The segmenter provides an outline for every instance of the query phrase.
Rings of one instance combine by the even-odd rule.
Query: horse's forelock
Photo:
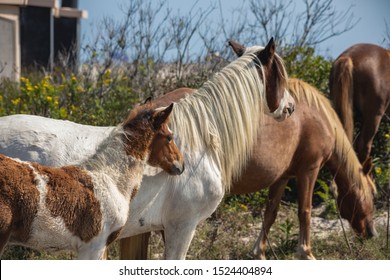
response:
[[[254,61],[256,61],[258,66],[261,73],[261,77],[263,80],[264,86],[267,92],[270,92],[270,94],[275,95],[276,93],[277,98],[282,98],[286,91],[287,86],[288,76],[284,63],[283,59],[275,52],[273,57],[272,62],[269,66],[267,72],[271,73],[267,76],[277,81],[275,88],[267,88],[266,78],[266,71],[264,66],[260,63],[259,59],[258,54],[265,49],[265,47],[259,46],[246,47],[244,54],[249,55],[254,55]],[[269,111],[269,106],[268,109]]]
[[[126,119],[123,123],[123,126],[125,126],[137,118],[141,118],[148,114],[152,115],[151,114],[154,109],[155,105],[154,106],[153,102],[148,102],[144,104],[137,105],[132,109]]]

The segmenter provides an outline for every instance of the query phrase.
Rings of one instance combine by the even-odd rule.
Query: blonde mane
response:
[[[362,187],[361,192],[367,197],[369,191],[374,193],[376,189],[369,189],[369,186],[364,185],[362,167],[347,136],[341,123],[328,98],[327,98],[315,88],[303,81],[296,79],[291,79],[290,77],[288,84],[288,88],[291,95],[295,98],[297,102],[306,102],[309,106],[313,106],[325,115],[326,119],[328,122],[329,126],[333,128],[335,140],[335,145],[334,152],[337,156],[342,164],[341,163],[341,168],[346,168],[347,174],[351,180],[352,184]],[[374,183],[371,187],[375,188]]]
[[[265,88],[254,62],[258,58],[252,53],[248,53],[237,59],[224,68],[193,94],[184,99],[174,107],[171,122],[173,129],[180,137],[181,149],[195,152],[206,153],[214,158],[222,172],[222,178],[225,188],[229,188],[232,181],[240,175],[252,151],[258,128],[264,112]]]

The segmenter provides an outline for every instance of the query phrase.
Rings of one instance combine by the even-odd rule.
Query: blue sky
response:
[[[329,56],[334,58],[347,48],[356,43],[363,43],[383,44],[383,40],[385,33],[385,18],[390,28],[390,0],[334,0],[334,3],[339,11],[346,10],[351,4],[355,6],[352,10],[355,18],[360,20],[353,29],[341,35],[328,40],[321,44],[318,52],[323,55]],[[88,19],[82,20],[81,28],[83,38],[87,37],[95,31],[94,26],[105,16],[113,18],[121,18],[122,14],[119,8],[119,3],[127,3],[123,0],[79,0],[79,8],[87,10],[89,14]],[[179,10],[186,12],[189,8],[193,6],[193,3],[198,2],[197,7],[208,7],[210,2],[217,2],[210,0],[167,0],[169,5],[174,11]],[[221,0],[224,8],[224,14],[229,15],[242,2],[235,0]],[[303,1],[295,1],[295,3],[300,3]]]

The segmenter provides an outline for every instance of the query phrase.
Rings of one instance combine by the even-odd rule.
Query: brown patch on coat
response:
[[[54,168],[42,166],[35,163],[31,165],[36,169],[38,173],[48,177],[47,187],[46,206],[54,217],[62,217],[68,230],[85,242],[89,241],[101,231],[102,215],[100,208],[100,204],[93,191],[94,188],[91,177],[83,170],[74,166],[70,166],[59,168]]]
[[[7,241],[10,236],[12,240],[23,242],[27,241],[31,232],[32,223],[38,211],[39,200],[40,194],[36,187],[34,177],[31,168],[27,165],[16,161],[0,154],[0,238],[2,243]]]
[[[144,160],[149,153],[150,155],[150,145],[155,134],[155,132],[151,123],[153,118],[154,109],[151,103],[149,101],[147,104],[134,108],[130,113],[128,117],[123,124],[123,128],[125,133],[123,137],[123,141],[127,155],[131,156],[136,159],[140,160]]]

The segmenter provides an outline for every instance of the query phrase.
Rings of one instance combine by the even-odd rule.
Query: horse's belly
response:
[[[253,164],[249,164],[243,172],[239,179],[234,182],[231,189],[231,194],[242,194],[255,192],[269,187],[283,176],[285,176],[285,172],[286,168],[280,168],[271,164],[263,165]]]

